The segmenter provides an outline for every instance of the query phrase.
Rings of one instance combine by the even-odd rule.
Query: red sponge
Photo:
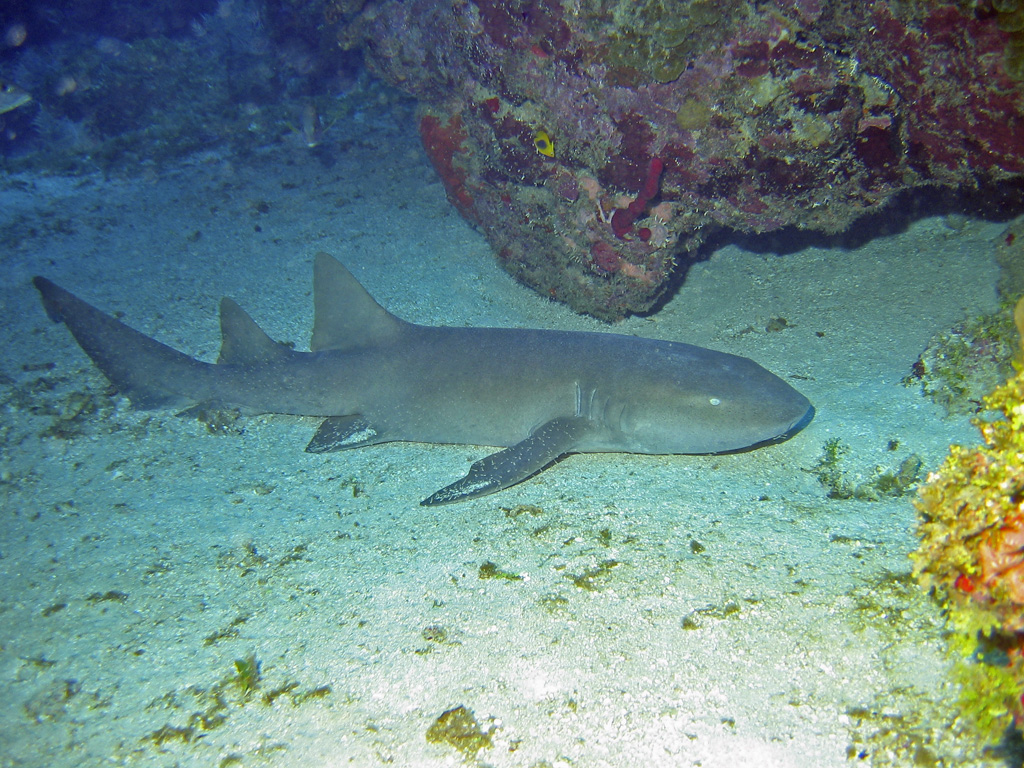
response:
[[[611,222],[612,230],[618,238],[623,239],[632,229],[635,222],[646,210],[650,201],[659,194],[660,179],[664,166],[663,162],[660,158],[656,157],[651,160],[646,180],[643,188],[638,197],[625,208],[616,209],[612,215]]]

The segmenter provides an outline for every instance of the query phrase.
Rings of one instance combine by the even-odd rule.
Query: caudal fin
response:
[[[80,346],[118,390],[132,401],[133,405],[140,408],[180,407],[192,404],[201,399],[200,393],[195,392],[201,369],[206,365],[123,324],[45,278],[36,276],[32,282],[40,292],[45,310],[52,321],[65,323]]]

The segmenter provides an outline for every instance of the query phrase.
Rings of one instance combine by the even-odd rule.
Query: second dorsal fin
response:
[[[225,297],[221,300],[220,313],[222,340],[218,363],[242,365],[280,361],[293,354],[290,348],[273,340],[255,322],[234,300]]]

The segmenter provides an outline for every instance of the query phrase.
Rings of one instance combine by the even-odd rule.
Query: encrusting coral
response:
[[[961,708],[980,739],[986,743],[997,741],[1011,724],[1024,731],[1024,346],[1014,375],[984,399],[984,413],[974,420],[985,444],[971,448],[953,445],[946,460],[920,489],[918,499],[920,548],[912,555],[915,576],[924,587],[932,589],[947,611],[952,634],[951,649],[958,657],[957,674],[962,686]],[[1024,342],[1024,297],[1016,304],[1015,321]]]

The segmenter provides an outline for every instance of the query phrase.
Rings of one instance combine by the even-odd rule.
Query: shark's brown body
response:
[[[403,322],[380,307],[341,264],[325,254],[317,254],[314,281],[315,322],[310,352],[297,352],[270,339],[232,300],[221,301],[223,344],[217,364],[199,362],[124,325],[46,279],[34,278],[50,317],[66,323],[80,345],[118,389],[140,407],[182,407],[199,403],[245,410],[327,417],[306,450],[323,452],[393,441],[481,444],[509,447],[474,464],[467,477],[433,494],[423,504],[439,504],[482,496],[521,481],[568,452],[622,452],[660,454],[722,453],[782,440],[810,421],[814,408],[799,392],[749,359],[685,344],[611,334],[516,329],[432,327]]]

